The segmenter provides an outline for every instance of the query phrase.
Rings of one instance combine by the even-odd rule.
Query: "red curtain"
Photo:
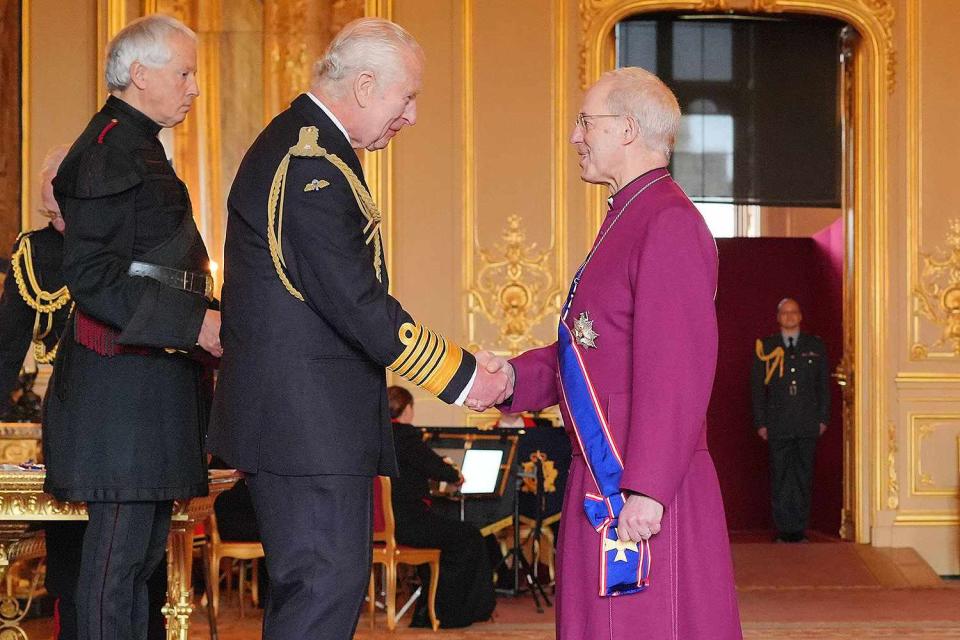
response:
[[[716,464],[725,503],[728,525],[731,530],[772,530],[767,446],[753,430],[749,382],[755,339],[777,332],[776,305],[783,297],[793,297],[799,302],[804,315],[803,330],[820,336],[826,344],[831,372],[842,356],[842,288],[843,232],[839,222],[814,238],[738,238],[717,240],[720,262],[717,307],[720,339],[717,375],[708,415],[708,433],[709,445]],[[842,412],[839,388],[832,382],[832,418],[828,430],[818,445],[810,528],[835,536],[839,527],[842,502]]]

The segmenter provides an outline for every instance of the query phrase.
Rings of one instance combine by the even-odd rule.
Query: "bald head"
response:
[[[802,315],[800,307],[796,300],[789,298],[785,298],[777,305],[777,319],[782,331],[793,331],[799,329],[802,319]]]

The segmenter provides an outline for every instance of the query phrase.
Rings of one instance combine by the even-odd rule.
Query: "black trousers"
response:
[[[263,640],[349,640],[353,637],[368,584],[371,560],[372,512],[372,478],[361,476],[283,476],[261,471],[246,478],[255,509],[270,579],[263,625]]]
[[[147,583],[163,559],[170,525],[172,501],[122,503],[88,502],[89,523],[84,537],[82,557],[76,595],[78,634],[79,640],[148,640],[150,600]]]
[[[427,511],[401,513],[395,510],[397,516],[396,537],[398,543],[419,548],[441,548],[439,584],[436,601],[437,615],[443,628],[463,627],[476,622],[489,619],[495,607],[495,597],[492,571],[487,545],[477,528],[471,524],[446,518]],[[420,577],[429,579],[429,567],[425,564]]]
[[[802,536],[808,525],[811,504],[812,482],[817,438],[813,437],[769,439],[772,503],[774,523],[779,533],[786,536]]]
[[[77,619],[76,594],[82,558],[83,541],[87,527],[87,522],[49,522],[44,524],[47,553],[45,587],[49,594],[56,598],[61,630],[54,640],[75,640],[79,637]],[[149,607],[147,640],[165,640],[165,619],[161,611],[166,601],[167,581],[167,568],[165,562],[160,562],[149,578],[147,583]]]

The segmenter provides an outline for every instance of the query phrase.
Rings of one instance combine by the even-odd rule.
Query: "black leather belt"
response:
[[[138,261],[133,261],[128,270],[128,275],[146,277],[153,279],[169,287],[201,295],[210,301],[213,296],[214,281],[210,274],[203,272],[186,271]]]

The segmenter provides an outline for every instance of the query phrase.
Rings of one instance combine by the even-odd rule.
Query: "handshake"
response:
[[[500,404],[514,394],[515,374],[513,368],[505,358],[497,356],[489,351],[481,351],[475,354],[477,366],[476,376],[464,403],[467,408],[479,412]]]

